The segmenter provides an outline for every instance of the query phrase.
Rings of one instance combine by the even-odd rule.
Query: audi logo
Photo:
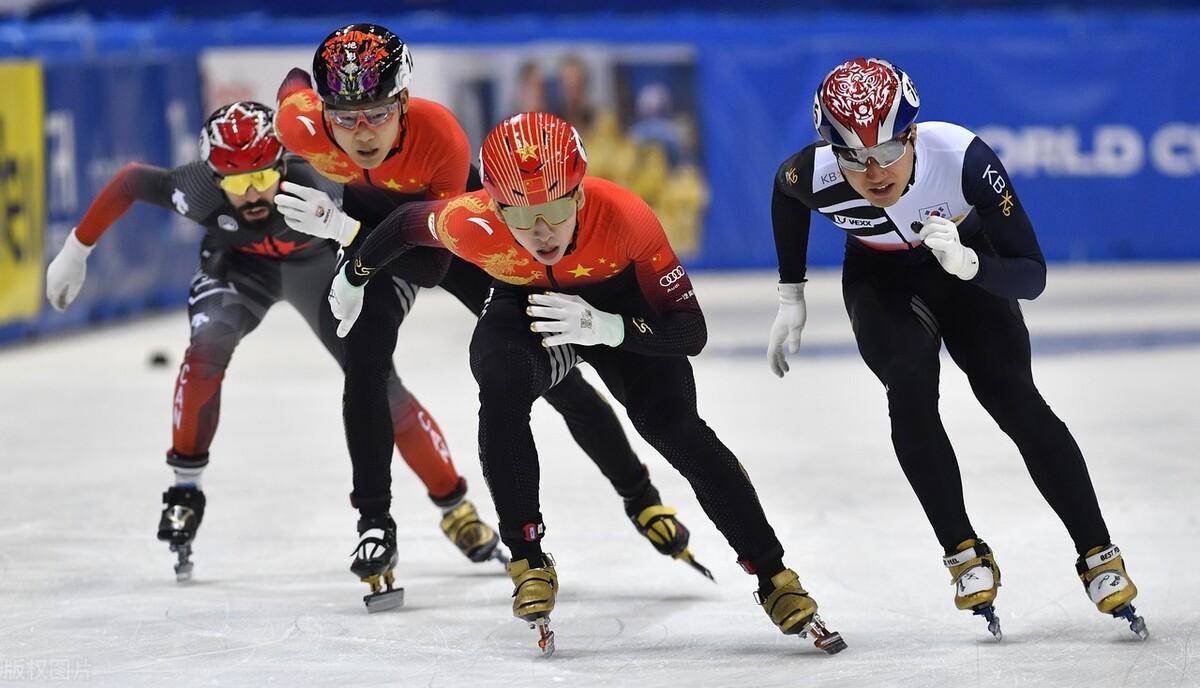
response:
[[[666,287],[672,285],[680,279],[684,277],[685,272],[683,266],[679,265],[670,272],[660,278],[660,285]]]

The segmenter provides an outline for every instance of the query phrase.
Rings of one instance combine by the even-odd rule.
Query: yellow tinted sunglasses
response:
[[[280,170],[273,168],[253,172],[219,177],[219,184],[222,189],[234,195],[244,195],[252,185],[258,192],[265,192],[281,180]]]
[[[526,230],[533,228],[539,216],[543,218],[548,224],[555,225],[565,222],[577,212],[578,206],[576,194],[572,194],[546,203],[529,206],[511,206],[499,205],[499,212],[504,222],[510,227],[515,229]]]

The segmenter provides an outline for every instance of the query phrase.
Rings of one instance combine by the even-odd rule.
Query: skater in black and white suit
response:
[[[1066,526],[1078,553],[1077,569],[1092,600],[1102,612],[1124,617],[1144,633],[1144,627],[1130,605],[1137,592],[1109,535],[1082,454],[1071,433],[1045,402],[1032,380],[1029,336],[1017,300],[1040,296],[1046,281],[1046,265],[1031,223],[1000,160],[986,143],[964,127],[942,122],[915,122],[920,103],[915,86],[904,72],[882,59],[855,59],[838,66],[821,83],[814,102],[814,120],[822,140],[806,147],[783,162],[775,177],[772,214],[780,271],[780,307],[769,338],[768,357],[771,370],[781,378],[789,369],[785,352],[796,353],[806,318],[804,291],[807,246],[811,212],[821,213],[847,234],[843,276],[844,299],[862,358],[886,388],[895,454],[936,533],[956,588],[956,606],[985,616],[993,633],[1000,635],[992,604],[1001,578],[993,553],[973,529],[966,512],[957,460],[938,413],[939,352],[943,341],[953,360],[967,375],[976,398],[1016,444],[1037,487]]]

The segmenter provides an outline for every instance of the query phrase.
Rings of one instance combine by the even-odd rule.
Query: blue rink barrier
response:
[[[643,45],[691,45],[696,56],[695,87],[701,158],[711,195],[699,254],[688,262],[694,268],[767,268],[776,265],[770,220],[771,179],[780,161],[815,138],[811,120],[812,90],[831,67],[850,57],[873,54],[893,60],[914,78],[922,99],[921,120],[948,120],[974,129],[999,151],[1050,260],[1167,260],[1200,258],[1192,207],[1200,186],[1200,101],[1195,98],[1194,64],[1200,62],[1200,13],[1192,8],[1151,12],[1012,12],[859,14],[835,13],[756,15],[676,13],[647,16],[455,17],[428,14],[300,19],[251,14],[219,21],[158,19],[133,21],[0,23],[0,55],[57,57],[47,65],[47,116],[65,109],[78,114],[76,169],[82,203],[99,188],[88,170],[105,170],[122,160],[142,158],[164,164],[173,160],[171,124],[186,121],[190,146],[201,117],[195,59],[201,49],[214,46],[315,45],[331,28],[355,20],[379,21],[396,29],[410,43],[465,45],[592,42]],[[179,298],[195,256],[179,253],[186,230],[166,214],[134,215],[104,239],[88,281],[86,311],[39,319],[33,327],[47,329],[123,309]],[[820,217],[814,219],[809,256],[813,265],[840,264],[844,234]],[[48,259],[79,211],[55,213],[52,195]],[[103,294],[93,293],[102,270],[137,276]],[[132,132],[118,114],[129,102],[138,102],[141,128]],[[124,58],[129,69],[105,65],[94,56],[165,54],[163,58]],[[56,72],[71,77],[73,86],[54,86]],[[86,104],[98,100],[111,105],[92,113]],[[48,142],[47,166],[53,165],[52,140]],[[173,102],[174,121],[164,111]]]
[[[46,168],[45,204],[48,218],[45,235],[45,262],[50,261],[100,190],[124,164],[134,160],[167,167],[194,159],[201,114],[199,77],[194,56],[136,57],[127,56],[90,60],[55,60],[43,64],[45,94]],[[52,310],[43,298],[41,313],[33,320],[0,325],[0,342],[80,326],[186,302],[188,284],[196,268],[200,230],[192,223],[165,210],[137,203],[101,237],[88,262],[86,283],[75,301],[63,314]]]

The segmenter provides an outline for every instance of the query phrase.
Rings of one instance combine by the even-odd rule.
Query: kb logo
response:
[[[672,271],[661,277],[659,281],[661,286],[668,287],[684,277],[685,272],[683,267],[680,265],[675,267]]]

